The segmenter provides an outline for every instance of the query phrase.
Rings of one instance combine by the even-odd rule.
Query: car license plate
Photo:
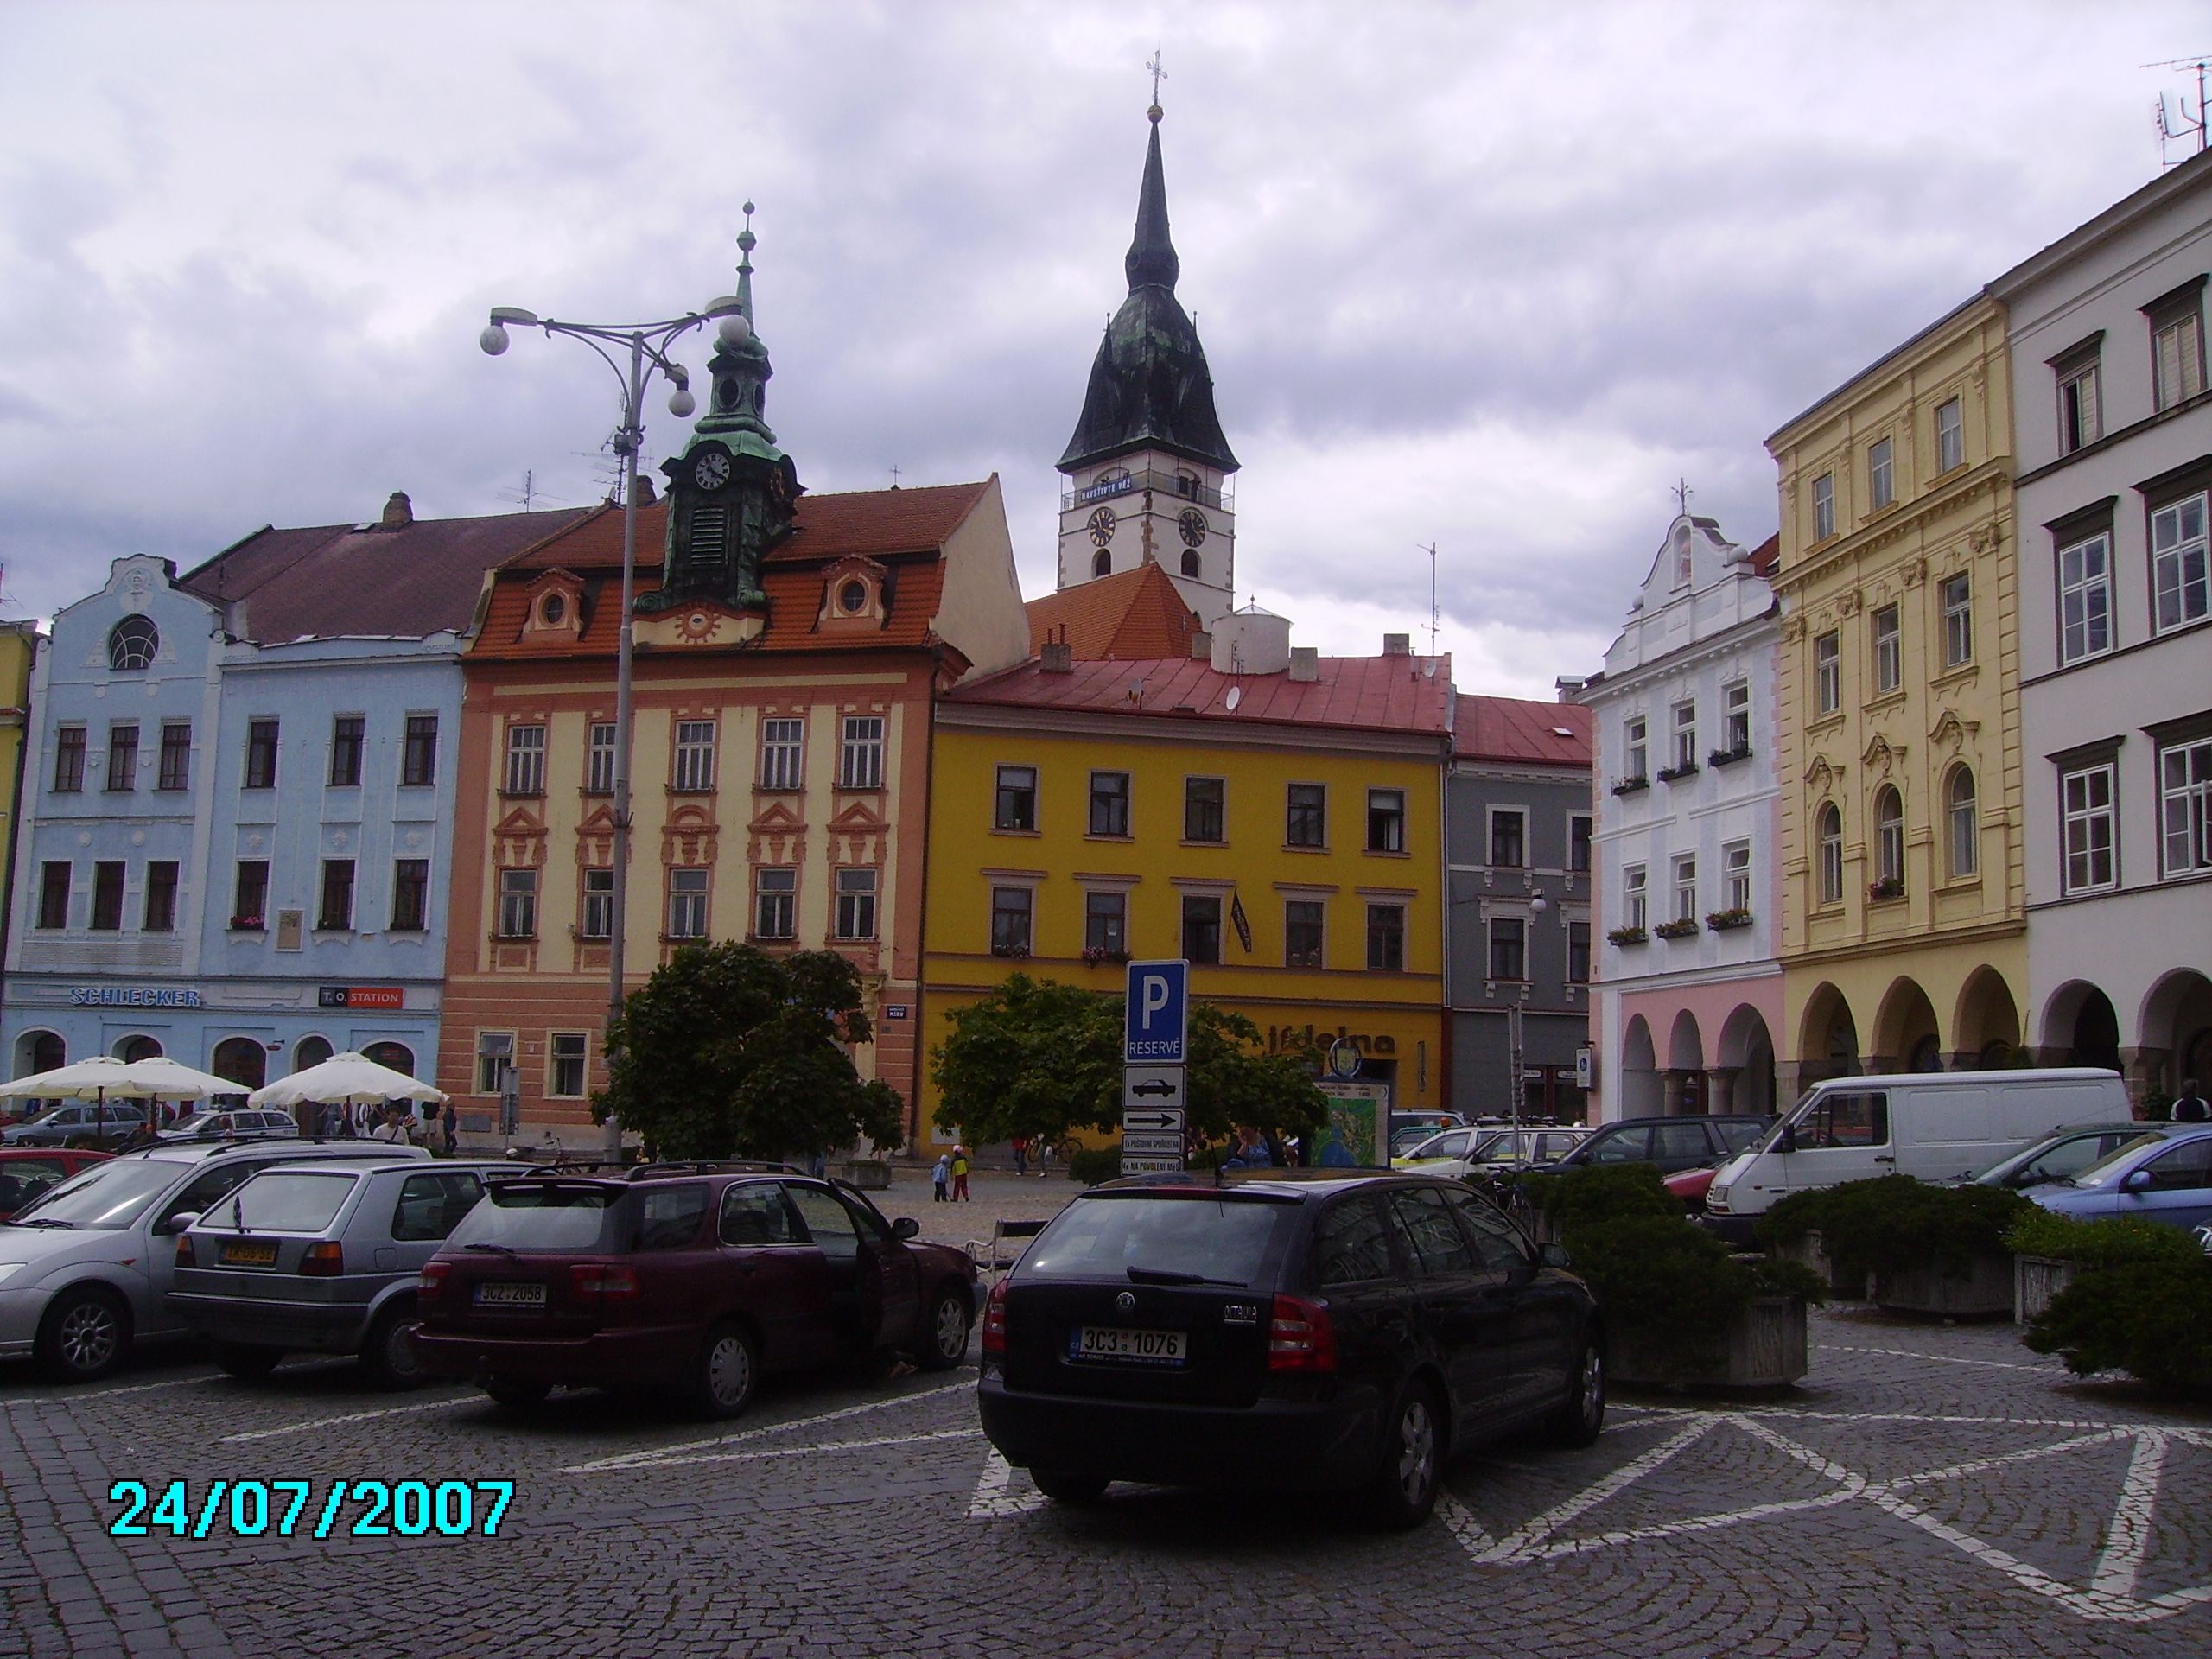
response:
[[[1187,1357],[1187,1332],[1084,1325],[1071,1333],[1071,1358],[1141,1364],[1180,1366]]]
[[[232,1241],[224,1243],[221,1251],[221,1261],[225,1265],[267,1266],[274,1265],[278,1253],[274,1241]]]
[[[547,1302],[547,1287],[542,1283],[482,1282],[474,1287],[474,1303],[480,1306],[506,1306],[543,1307]]]

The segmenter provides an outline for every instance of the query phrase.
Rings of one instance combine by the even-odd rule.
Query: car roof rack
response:
[[[629,1166],[626,1178],[632,1181],[694,1174],[745,1173],[804,1175],[806,1172],[789,1164],[763,1160],[665,1160]]]

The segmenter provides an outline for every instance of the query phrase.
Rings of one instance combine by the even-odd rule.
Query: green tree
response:
[[[979,1001],[950,1014],[950,1033],[931,1052],[931,1077],[942,1096],[934,1118],[941,1127],[959,1128],[978,1144],[1024,1136],[1058,1140],[1077,1128],[1107,1133],[1120,1125],[1122,1072],[1123,999],[1016,973]],[[1312,1081],[1312,1058],[1300,1051],[1265,1055],[1257,1027],[1241,1014],[1201,1001],[1193,1003],[1190,1014],[1187,1124],[1200,1139],[1219,1139],[1242,1123],[1289,1135],[1313,1134],[1325,1119],[1326,1102]]]
[[[778,958],[740,942],[682,947],[628,1000],[609,1033],[610,1085],[593,1100],[594,1116],[603,1123],[610,1114],[639,1133],[657,1157],[777,1159],[825,1152],[865,1137],[880,1147],[901,1145],[901,1099],[887,1084],[860,1079],[842,1045],[870,1040],[858,974],[850,963],[833,952],[800,952]]]

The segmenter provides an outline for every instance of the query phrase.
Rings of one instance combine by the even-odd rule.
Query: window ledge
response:
[[[1896,688],[1878,693],[1862,705],[1863,711],[1869,714],[1884,711],[1900,705],[1905,701],[1907,694],[1904,687],[1901,684]]]
[[[1041,831],[1033,828],[1029,829],[1007,826],[993,825],[991,833],[996,836],[1026,838],[1041,838]]]
[[[1376,857],[1395,859],[1409,859],[1413,856],[1409,852],[1402,850],[1394,850],[1369,848],[1363,849],[1364,855]]]
[[[835,787],[837,793],[856,795],[883,795],[887,791],[883,785],[857,785],[839,783]]]
[[[1325,844],[1287,842],[1283,843],[1281,850],[1287,853],[1312,855],[1326,855],[1331,849]]]
[[[1191,849],[1224,849],[1230,844],[1226,839],[1211,840],[1195,840],[1185,837],[1178,843],[1180,847]]]
[[[1930,677],[1928,683],[1930,687],[1947,687],[1972,680],[1978,672],[1979,664],[1973,658],[1946,669]]]
[[[1841,728],[1845,720],[1845,712],[1840,709],[1827,713],[1817,715],[1807,722],[1805,728],[1808,734],[1821,733]]]
[[[1128,833],[1112,834],[1094,831],[1086,833],[1084,839],[1089,842],[1120,844],[1129,844],[1134,842],[1135,837]]]
[[[1983,886],[1981,876],[1978,873],[1971,875],[1949,878],[1939,883],[1935,889],[1939,893],[1976,891]]]

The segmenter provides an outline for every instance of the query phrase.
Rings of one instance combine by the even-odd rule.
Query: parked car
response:
[[[1424,1141],[1446,1129],[1464,1126],[1467,1120],[1459,1114],[1449,1111],[1394,1112],[1389,1115],[1388,1135],[1389,1156],[1394,1159],[1402,1155]]]
[[[419,1271],[479,1200],[488,1181],[529,1173],[529,1165],[474,1160],[400,1161],[362,1151],[357,1141],[353,1157],[279,1163],[260,1170],[177,1236],[170,1306],[194,1332],[213,1340],[216,1362],[234,1376],[264,1376],[289,1351],[356,1356],[371,1379],[386,1386],[408,1386],[423,1380],[412,1344]]]
[[[1707,1197],[1721,1165],[1708,1165],[1698,1168],[1679,1171],[1665,1176],[1662,1181],[1668,1192],[1682,1204],[1685,1212],[1694,1217],[1705,1213]]]
[[[234,1142],[162,1144],[108,1160],[59,1183],[0,1227],[0,1359],[35,1355],[56,1381],[86,1382],[111,1372],[137,1344],[185,1336],[183,1319],[164,1302],[174,1281],[175,1236],[250,1176],[280,1160],[361,1155],[359,1147],[273,1141]],[[381,1155],[426,1160],[423,1148],[385,1147]]]
[[[1081,1193],[1040,1234],[986,1303],[979,1401],[983,1429],[995,1447],[1056,1501],[1091,1500],[1117,1478],[1175,1485],[1351,1490],[1386,1526],[1417,1525],[1433,1509],[1445,1460],[1474,1441],[1536,1424],[1563,1445],[1589,1445],[1603,1427],[1605,1338],[1595,1300],[1555,1251],[1539,1252],[1490,1200],[1459,1182],[1408,1173],[1316,1170],[1257,1173],[1219,1185],[1138,1176]]]
[[[1432,1174],[1459,1178],[1533,1163],[1549,1163],[1563,1157],[1590,1132],[1586,1128],[1561,1126],[1526,1127],[1517,1129],[1491,1126],[1472,1126],[1444,1131],[1414,1147],[1405,1156],[1393,1158],[1392,1166]]]
[[[1727,1241],[1741,1245],[1752,1242],[1757,1218],[1786,1194],[1895,1173],[1932,1182],[1959,1182],[2005,1153],[2068,1124],[2116,1121],[2127,1116],[2129,1105],[2122,1081],[2115,1071],[2092,1068],[2053,1068],[1861,1076],[1821,1081],[1807,1091],[1760,1145],[1732,1160],[1709,1188],[1704,1224]]]
[[[950,1369],[964,1357],[977,1306],[977,1272],[964,1251],[918,1242],[914,1221],[888,1222],[857,1189],[768,1165],[643,1166],[626,1177],[550,1175],[497,1182],[422,1270],[414,1349],[429,1374],[476,1382],[499,1404],[523,1408],[542,1400],[552,1387],[650,1388],[686,1395],[709,1417],[732,1417],[745,1409],[763,1373],[815,1365],[843,1353],[888,1348],[910,1351],[924,1369]]]
[[[2084,1221],[2111,1217],[2137,1217],[2192,1230],[2212,1223],[2212,1125],[2154,1125],[2074,1176],[2031,1188],[2024,1195],[2046,1209]]]
[[[2139,1121],[2130,1120],[2063,1128],[2003,1154],[1967,1178],[1974,1184],[2021,1189],[2056,1179],[2069,1179],[2120,1146],[2144,1134],[2146,1125]]]
[[[87,1148],[61,1148],[10,1147],[0,1150],[0,1222],[8,1219],[51,1186],[92,1164],[106,1160],[111,1154]]]
[[[1663,1175],[1718,1163],[1756,1143],[1772,1128],[1772,1117],[1751,1115],[1692,1115],[1621,1119],[1595,1128],[1561,1158],[1537,1167],[1538,1173],[1561,1173],[1578,1168],[1635,1163],[1655,1164]]]
[[[200,1111],[181,1119],[162,1132],[162,1140],[213,1139],[300,1138],[300,1129],[290,1115],[285,1111],[247,1109],[231,1109]]]
[[[66,1147],[76,1142],[89,1146],[98,1142],[113,1145],[144,1126],[149,1119],[146,1106],[136,1101],[122,1100],[104,1103],[67,1102],[52,1107],[27,1120],[0,1131],[0,1145],[31,1147]]]

